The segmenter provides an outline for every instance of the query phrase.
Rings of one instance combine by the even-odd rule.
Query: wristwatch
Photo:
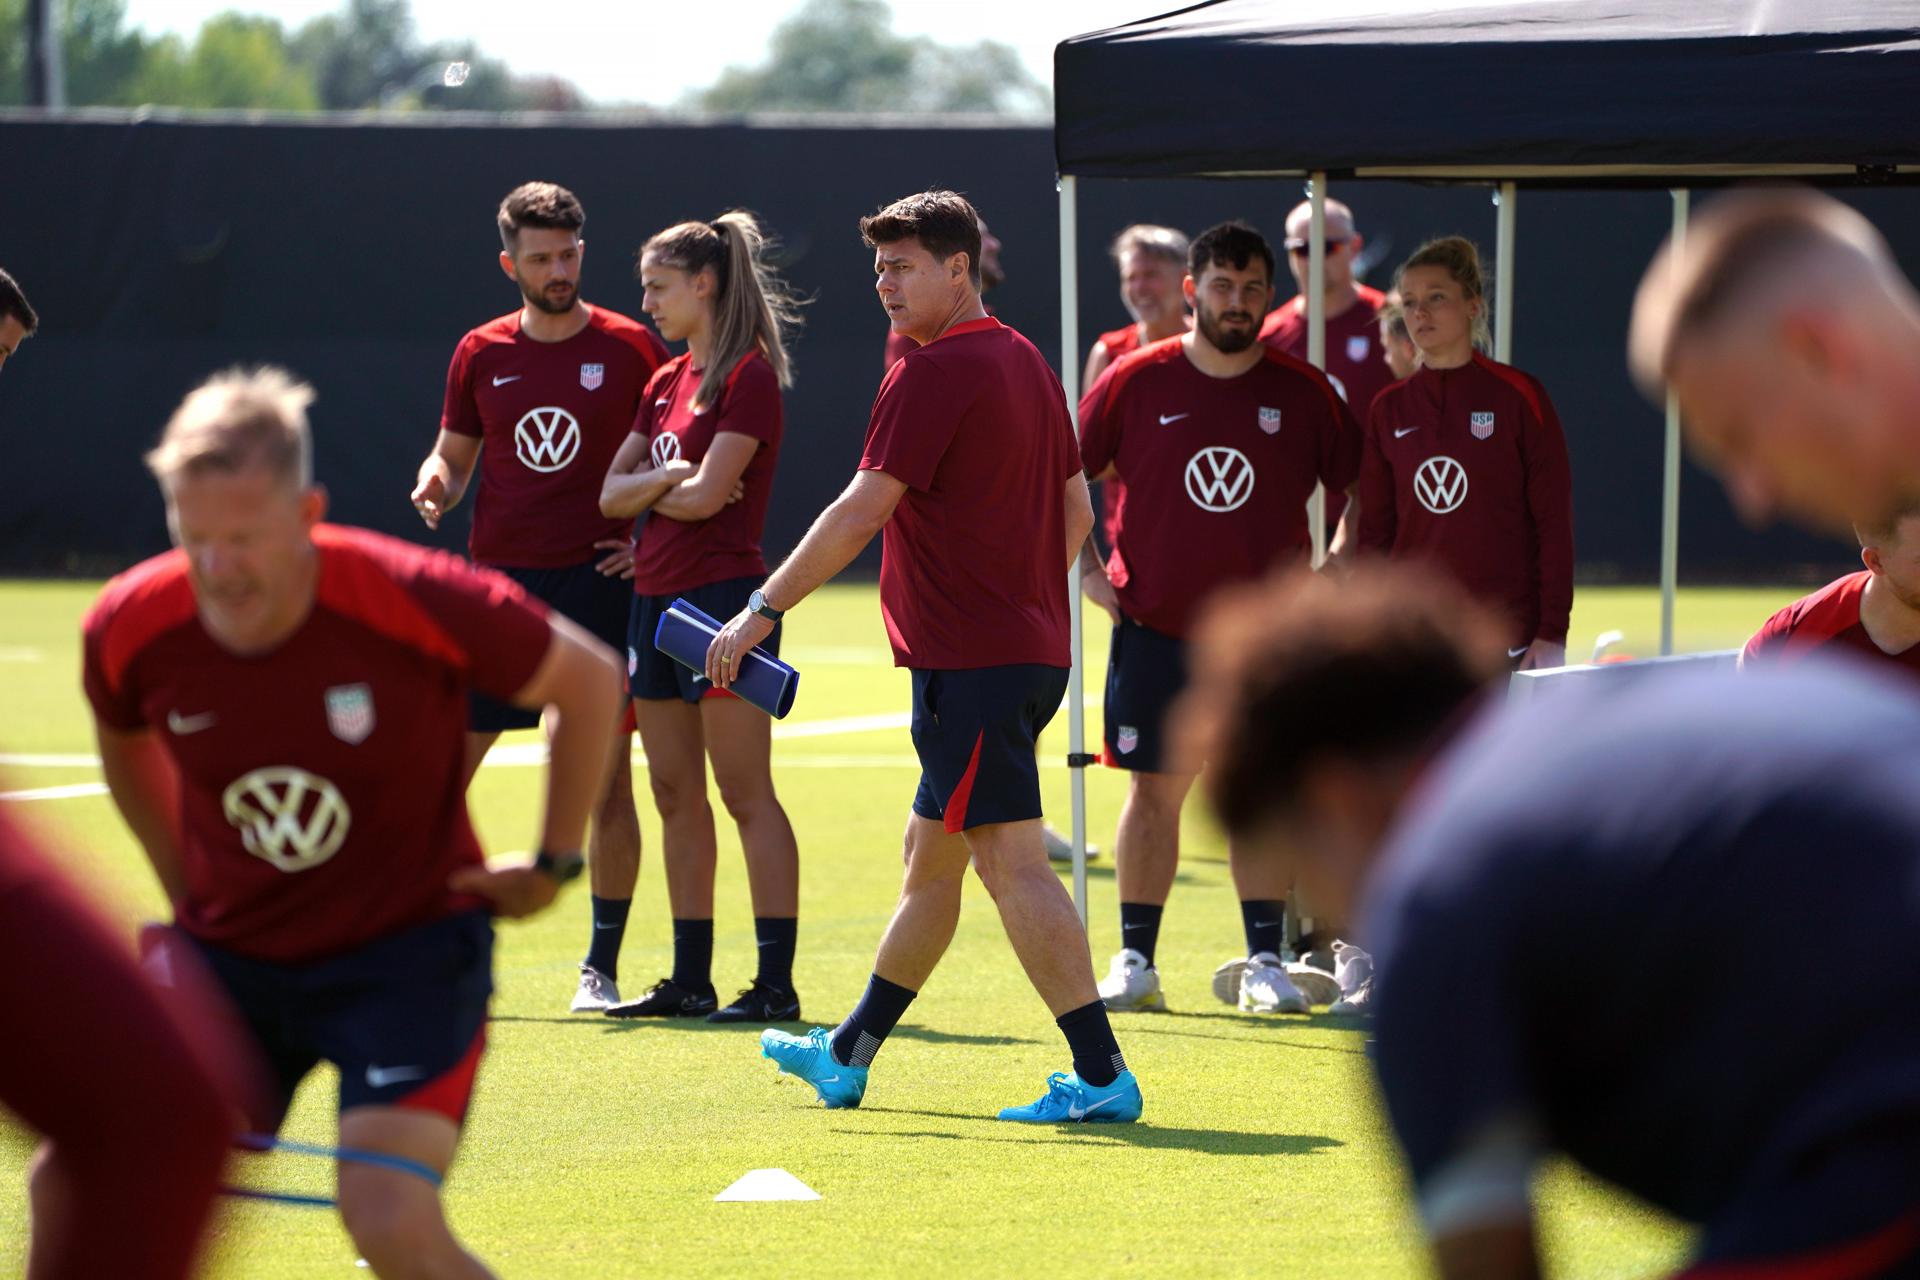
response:
[[[579,877],[585,868],[585,859],[583,853],[577,851],[562,853],[557,855],[543,849],[537,854],[533,864],[534,869],[547,876],[558,885],[563,885]]]
[[[776,622],[784,616],[784,611],[773,608],[769,603],[763,589],[756,588],[749,596],[747,604],[748,611]]]

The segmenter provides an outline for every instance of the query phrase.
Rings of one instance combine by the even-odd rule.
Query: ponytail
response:
[[[641,250],[692,275],[711,268],[715,278],[712,348],[693,402],[702,409],[717,404],[730,374],[742,359],[757,350],[768,363],[782,388],[792,385],[792,369],[785,342],[802,321],[798,309],[803,303],[766,260],[771,243],[752,213],[733,209],[710,223],[685,222],[654,235]]]
[[[1461,286],[1463,298],[1468,301],[1480,301],[1482,305],[1472,322],[1471,338],[1474,347],[1484,352],[1491,349],[1491,337],[1486,299],[1487,283],[1478,248],[1473,241],[1461,236],[1449,236],[1429,240],[1418,248],[1399,268],[1394,283],[1395,293],[1400,292],[1400,280],[1408,269],[1423,266],[1437,266],[1446,270],[1453,281]]]

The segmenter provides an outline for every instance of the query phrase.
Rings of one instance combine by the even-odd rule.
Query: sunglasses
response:
[[[1288,254],[1294,256],[1303,256],[1308,254],[1310,250],[1310,243],[1303,239],[1290,239],[1285,242],[1285,247]],[[1329,238],[1324,243],[1324,250],[1329,254],[1350,243],[1350,238]]]

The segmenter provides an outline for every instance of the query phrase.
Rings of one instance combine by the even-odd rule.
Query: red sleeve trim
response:
[[[184,554],[177,549],[144,562],[110,582],[90,612],[86,627],[101,626],[101,673],[108,688],[118,691],[126,672],[138,654],[160,636],[193,619],[197,611]]]
[[[1267,345],[1265,349],[1265,360],[1309,377],[1320,389],[1328,402],[1337,422],[1343,409],[1347,409],[1346,403],[1325,373],[1307,361],[1298,359],[1275,346]]]
[[[1543,403],[1543,394],[1537,381],[1520,370],[1492,360],[1477,351],[1472,355],[1475,363],[1520,394],[1530,407],[1539,425],[1545,425],[1547,418]]]
[[[314,529],[314,542],[323,556],[316,603],[463,673],[471,667],[467,653],[407,589],[395,571],[403,568],[392,548],[382,547],[373,535],[340,526],[320,525]],[[433,554],[393,540],[395,548],[406,547],[423,559]]]

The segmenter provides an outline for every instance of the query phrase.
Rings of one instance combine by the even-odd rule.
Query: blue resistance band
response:
[[[242,1150],[257,1153],[276,1150],[291,1154],[317,1157],[384,1168],[421,1178],[437,1189],[443,1185],[443,1175],[423,1163],[390,1154],[343,1147],[310,1144],[263,1134],[245,1134],[237,1141]],[[225,1195],[305,1207],[326,1208],[335,1207],[337,1203],[333,1198],[223,1185],[221,1189]]]

